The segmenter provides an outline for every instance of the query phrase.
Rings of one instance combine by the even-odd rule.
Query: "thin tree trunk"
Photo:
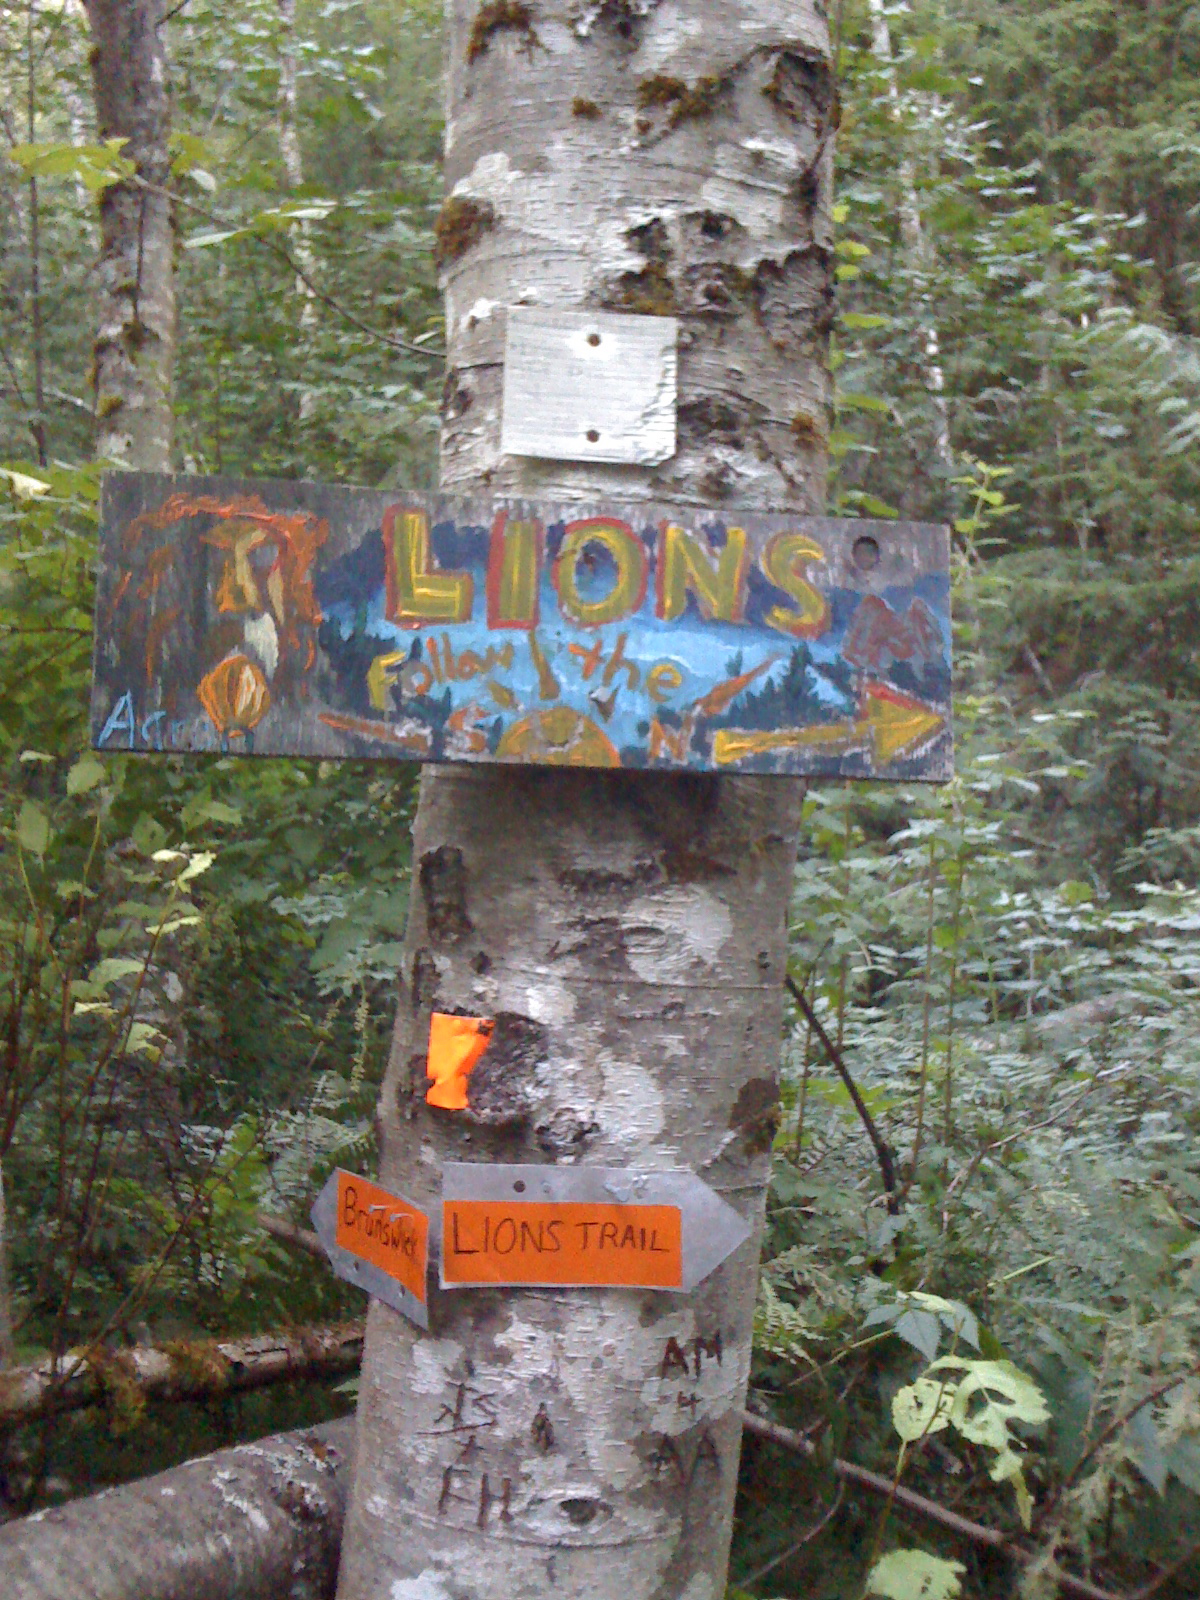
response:
[[[819,510],[824,493],[830,269],[830,65],[825,15],[807,0],[548,0],[536,8],[452,0],[446,156],[450,197],[440,219],[449,355],[443,434],[444,486],[599,504],[651,498],[722,507]],[[779,1070],[786,908],[793,869],[801,786],[778,780],[448,767],[424,773],[414,843],[416,877],[393,1050],[380,1104],[383,1182],[434,1210],[443,1160],[577,1162],[639,1170],[689,1167],[760,1225]],[[429,1335],[372,1303],[359,1408],[359,1457],[339,1585],[340,1600],[716,1600],[724,1591],[757,1272],[758,1227],[752,1240],[688,1297],[635,1291],[433,1293]],[[505,305],[519,303],[679,314],[681,321],[679,453],[661,468],[587,467],[501,457],[499,419]],[[501,1124],[430,1110],[422,1099],[430,1008],[509,1016],[524,1047],[498,1060],[507,1111]]]
[[[298,128],[298,79],[296,45],[296,0],[277,0],[282,30],[278,103],[278,125],[281,156],[289,190],[295,192],[304,185],[303,161]],[[296,278],[295,291],[301,303],[300,324],[302,332],[309,334],[316,322],[316,307],[313,292],[310,286],[313,276],[313,258],[307,222],[301,221],[294,245],[295,257],[305,276]],[[310,418],[313,408],[313,395],[307,387],[301,390],[299,409],[301,421]]]
[[[163,0],[86,0],[94,45],[91,54],[99,139],[125,138],[124,154],[137,163],[136,178],[105,189],[100,207],[102,241],[98,273],[100,316],[94,351],[97,455],[141,470],[169,470],[173,443],[172,385],[176,340],[173,218],[170,198],[169,107]]]
[[[8,1262],[9,1258],[9,1237],[3,1177],[3,1168],[0,1162],[0,1370],[11,1368],[15,1361],[15,1345],[13,1335],[13,1316]]]
[[[953,462],[938,328],[927,308],[923,308],[921,329],[927,386],[931,395],[937,419],[935,445],[939,459],[948,464]],[[912,155],[905,151],[900,163],[900,219],[901,235],[915,268],[926,272],[932,264],[932,253],[921,217]],[[887,76],[889,98],[894,119],[900,121],[899,94],[896,78],[889,23],[883,0],[869,0],[872,29],[873,52]]]
[[[41,283],[40,209],[39,186],[36,176],[30,176],[28,183],[29,207],[29,295],[33,376],[33,400],[34,416],[31,428],[40,466],[48,465],[46,425],[45,388],[45,343]],[[37,136],[36,109],[37,80],[34,35],[35,7],[30,0],[27,16],[27,58],[26,111],[28,141],[32,144]]]

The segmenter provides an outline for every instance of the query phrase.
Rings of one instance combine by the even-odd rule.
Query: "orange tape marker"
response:
[[[427,1075],[433,1082],[426,1095],[426,1102],[432,1106],[448,1110],[462,1110],[468,1107],[468,1079],[476,1063],[489,1046],[494,1024],[490,1019],[456,1016],[434,1012],[431,1018]]]

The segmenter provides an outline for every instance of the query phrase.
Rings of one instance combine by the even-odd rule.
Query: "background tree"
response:
[[[175,243],[171,203],[170,110],[164,8],[160,0],[88,0],[98,140],[120,142],[120,161],[130,167],[128,175],[104,187],[100,203],[99,324],[94,351],[98,457],[143,469],[165,471],[171,464],[174,423],[172,396],[176,340]]]

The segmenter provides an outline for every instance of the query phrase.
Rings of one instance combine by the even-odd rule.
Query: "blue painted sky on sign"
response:
[[[744,622],[707,620],[690,593],[684,614],[670,621],[656,615],[653,579],[638,609],[620,621],[584,628],[562,616],[551,568],[563,525],[548,528],[539,586],[539,619],[535,630],[488,628],[485,595],[490,529],[441,523],[430,531],[437,569],[470,572],[475,582],[471,621],[410,628],[388,620],[381,533],[367,534],[357,549],[317,573],[316,592],[325,620],[319,633],[323,654],[337,676],[341,702],[351,704],[363,718],[427,724],[450,755],[496,754],[515,718],[554,706],[570,708],[616,748],[624,765],[644,765],[652,724],[675,730],[716,687],[761,669],[720,711],[705,717],[698,739],[705,751],[714,728],[822,724],[856,717],[864,675],[937,706],[948,706],[950,621],[948,578],[939,572],[875,591],[883,631],[861,630],[857,661],[848,661],[842,652],[864,597],[858,590],[824,589],[831,610],[827,629],[816,638],[799,640],[766,624],[768,609],[790,602],[752,563],[747,572]],[[616,570],[603,551],[595,551],[590,570],[579,568],[579,595],[586,601],[603,599],[612,589]],[[906,648],[905,622],[915,600],[927,620],[922,649]],[[371,695],[368,676],[372,660],[402,653],[410,667],[389,663]],[[719,523],[706,530],[714,552],[725,542]],[[643,539],[652,552],[658,530],[646,529]],[[820,588],[821,570],[815,563],[811,575]]]

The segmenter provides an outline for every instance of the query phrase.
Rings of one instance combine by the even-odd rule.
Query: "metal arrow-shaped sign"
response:
[[[751,1226],[692,1171],[632,1173],[622,1169],[520,1165],[448,1163],[443,1167],[441,1282],[444,1288],[492,1286],[638,1287],[689,1292],[752,1235]]]
[[[338,1169],[331,1175],[311,1209],[312,1222],[336,1275],[364,1290],[427,1329],[428,1217],[410,1202],[357,1175]]]

